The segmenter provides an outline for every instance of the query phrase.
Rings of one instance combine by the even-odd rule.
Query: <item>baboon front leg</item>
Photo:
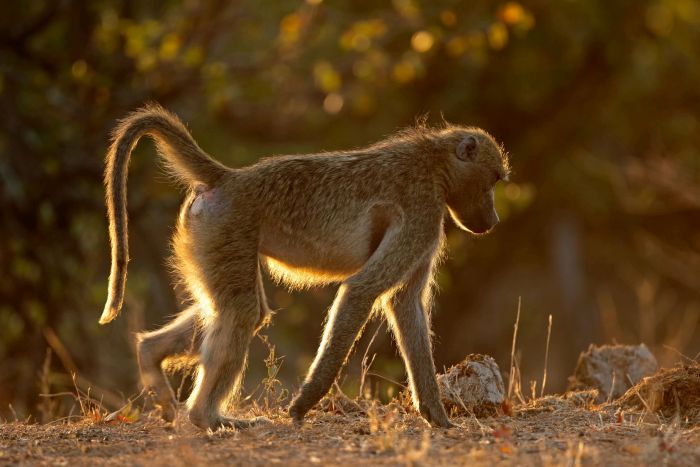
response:
[[[137,334],[137,357],[142,384],[146,390],[154,392],[156,404],[160,406],[164,418],[170,422],[176,414],[175,397],[161,367],[162,362],[170,356],[192,353],[198,346],[197,337],[199,306],[194,305],[179,314],[175,319],[165,326],[155,331]]]
[[[410,280],[387,301],[384,308],[406,366],[414,404],[424,418],[434,425],[441,427],[450,427],[454,426],[449,420],[441,400],[437,380],[430,339],[428,308],[430,304],[430,264],[415,271]]]
[[[402,283],[412,268],[416,259],[423,257],[426,251],[431,248],[434,240],[432,236],[418,235],[399,220],[388,228],[380,244],[360,272],[348,279],[341,287],[330,311],[324,334],[315,359],[297,397],[293,400],[289,410],[290,414],[295,421],[301,422],[304,416],[327,392],[338,374],[361,330],[368,319],[377,297]],[[422,228],[419,223],[410,224],[411,228]],[[435,239],[439,235],[436,230]],[[423,230],[417,232],[424,234]]]
[[[367,297],[352,287],[344,284],[340,287],[333,305],[329,312],[328,321],[325,327],[323,337],[315,359],[297,397],[293,401],[290,406],[289,413],[295,422],[301,422],[306,414],[328,391],[335,380],[351,349],[357,337],[370,315],[375,296]]]

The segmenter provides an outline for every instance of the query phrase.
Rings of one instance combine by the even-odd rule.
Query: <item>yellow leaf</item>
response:
[[[104,419],[105,422],[114,422],[129,423],[133,423],[139,420],[140,414],[140,409],[137,407],[132,407],[131,402],[121,409],[111,413],[107,415]]]
[[[329,62],[321,61],[315,65],[313,70],[316,86],[321,90],[327,93],[331,93],[339,90],[342,84],[342,80],[340,75]]]
[[[496,22],[489,28],[488,33],[488,38],[489,44],[493,49],[498,50],[502,49],[507,43],[508,39],[508,31],[504,24],[500,22]]]
[[[181,41],[178,35],[173,33],[170,33],[164,37],[161,43],[159,52],[159,56],[161,60],[167,61],[171,60],[176,57],[180,49]]]
[[[434,35],[427,31],[418,31],[412,36],[411,40],[411,44],[414,50],[421,53],[424,53],[428,51],[433,47],[435,40]]]

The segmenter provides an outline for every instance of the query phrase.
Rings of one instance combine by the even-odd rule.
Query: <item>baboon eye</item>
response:
[[[468,136],[461,141],[457,147],[456,154],[459,159],[464,161],[471,160],[476,156],[477,148],[477,142],[475,136]]]

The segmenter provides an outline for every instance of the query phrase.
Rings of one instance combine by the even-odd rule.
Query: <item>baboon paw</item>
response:
[[[149,388],[146,392],[146,396],[144,399],[143,411],[149,411],[154,410],[162,419],[168,422],[172,422],[175,418],[177,414],[177,406],[174,400],[167,396],[167,392],[165,396],[164,396]]]
[[[159,413],[162,419],[168,422],[172,422],[175,418],[177,414],[177,405],[174,399],[170,395],[168,391],[156,391],[152,389],[148,389],[145,408],[154,409]]]
[[[167,422],[172,422],[175,420],[177,413],[177,409],[175,405],[169,402],[165,403],[157,404],[156,406],[160,411],[160,415],[163,420]]]
[[[205,430],[210,429],[215,430],[221,426],[220,419],[220,418],[215,416],[211,417],[205,415],[199,412],[194,412],[190,411],[188,415],[189,421],[194,425],[200,428]]]

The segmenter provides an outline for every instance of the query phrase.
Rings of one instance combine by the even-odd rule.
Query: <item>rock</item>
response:
[[[597,389],[599,394],[597,399],[598,403],[619,398],[632,386],[645,377],[654,374],[658,366],[656,359],[644,344],[636,345],[608,345],[600,346],[590,345],[586,352],[581,353],[573,376],[569,377],[569,390]]]
[[[476,417],[483,417],[503,415],[505,396],[504,386],[499,367],[491,356],[477,354],[470,354],[461,362],[448,369],[446,373],[437,375],[443,402],[448,413],[469,414],[473,413]]]

